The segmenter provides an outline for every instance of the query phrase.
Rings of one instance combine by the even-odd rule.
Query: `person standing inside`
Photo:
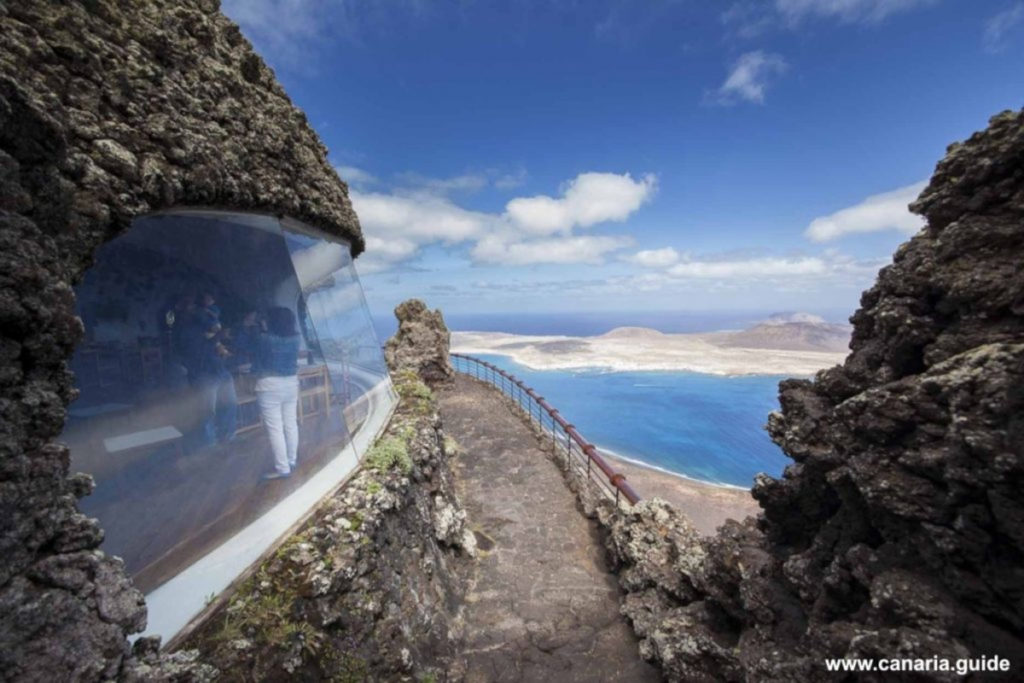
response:
[[[216,442],[227,443],[234,439],[237,425],[237,397],[233,377],[228,370],[226,360],[231,354],[221,341],[222,328],[218,320],[206,311],[200,311],[184,338],[190,383],[198,393],[203,414],[201,437],[203,446],[212,445]]]
[[[236,366],[247,372],[252,369],[251,367],[255,362],[258,354],[260,338],[263,332],[258,312],[254,310],[248,310],[242,318],[240,325],[232,333],[233,341],[232,350]]]
[[[283,307],[273,307],[267,311],[266,332],[260,336],[255,366],[258,377],[255,387],[262,420],[270,439],[274,462],[274,469],[262,478],[269,480],[289,477],[296,464],[299,436],[297,414],[299,386],[297,373],[300,338],[297,328],[295,315],[290,309]]]

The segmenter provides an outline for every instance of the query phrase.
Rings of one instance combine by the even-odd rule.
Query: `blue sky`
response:
[[[984,127],[990,114],[1024,105],[1024,0],[805,0],[632,2],[609,0],[487,2],[483,1],[225,0],[224,11],[239,23],[323,139],[351,194],[370,247],[357,263],[372,310],[379,313],[414,295],[449,312],[800,310],[847,314],[898,244],[919,228],[921,222],[906,211],[948,144]]]

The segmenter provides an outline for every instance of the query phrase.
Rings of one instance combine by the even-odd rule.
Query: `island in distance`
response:
[[[782,313],[773,315],[747,329],[700,333],[668,334],[654,329],[638,327],[618,327],[602,335],[586,337],[560,336],[529,336],[495,332],[451,332],[451,351],[472,354],[495,354],[509,356],[516,362],[534,369],[559,370],[598,368],[616,371],[685,371],[725,375],[811,375],[817,371],[843,362],[848,352],[851,329],[850,325],[830,323],[808,313]]]

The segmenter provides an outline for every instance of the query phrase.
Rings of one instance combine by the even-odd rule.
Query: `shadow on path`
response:
[[[466,629],[465,661],[467,681],[660,681],[659,671],[639,658],[637,639],[619,611],[621,593],[614,576],[609,572],[596,524],[582,515],[558,468],[540,448],[533,432],[509,409],[496,389],[457,373],[455,385],[439,393],[445,430],[462,447],[454,465],[461,498],[482,552],[464,607]]]

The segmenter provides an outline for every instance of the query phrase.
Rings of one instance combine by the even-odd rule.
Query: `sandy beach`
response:
[[[623,473],[632,486],[642,498],[659,497],[673,504],[686,514],[700,533],[707,535],[713,534],[716,528],[729,519],[741,520],[759,512],[759,506],[747,490],[734,487],[720,486],[672,474],[613,456],[602,450],[602,456],[615,469]]]
[[[509,356],[516,362],[536,370],[568,370],[594,368],[616,371],[686,371],[722,375],[808,375],[843,362],[848,352],[843,339],[829,339],[827,344],[797,343],[765,334],[755,335],[751,331],[692,334],[667,334],[645,328],[618,328],[604,335],[588,337],[556,336],[531,336],[492,332],[451,332],[451,351],[469,354],[496,354]]]

